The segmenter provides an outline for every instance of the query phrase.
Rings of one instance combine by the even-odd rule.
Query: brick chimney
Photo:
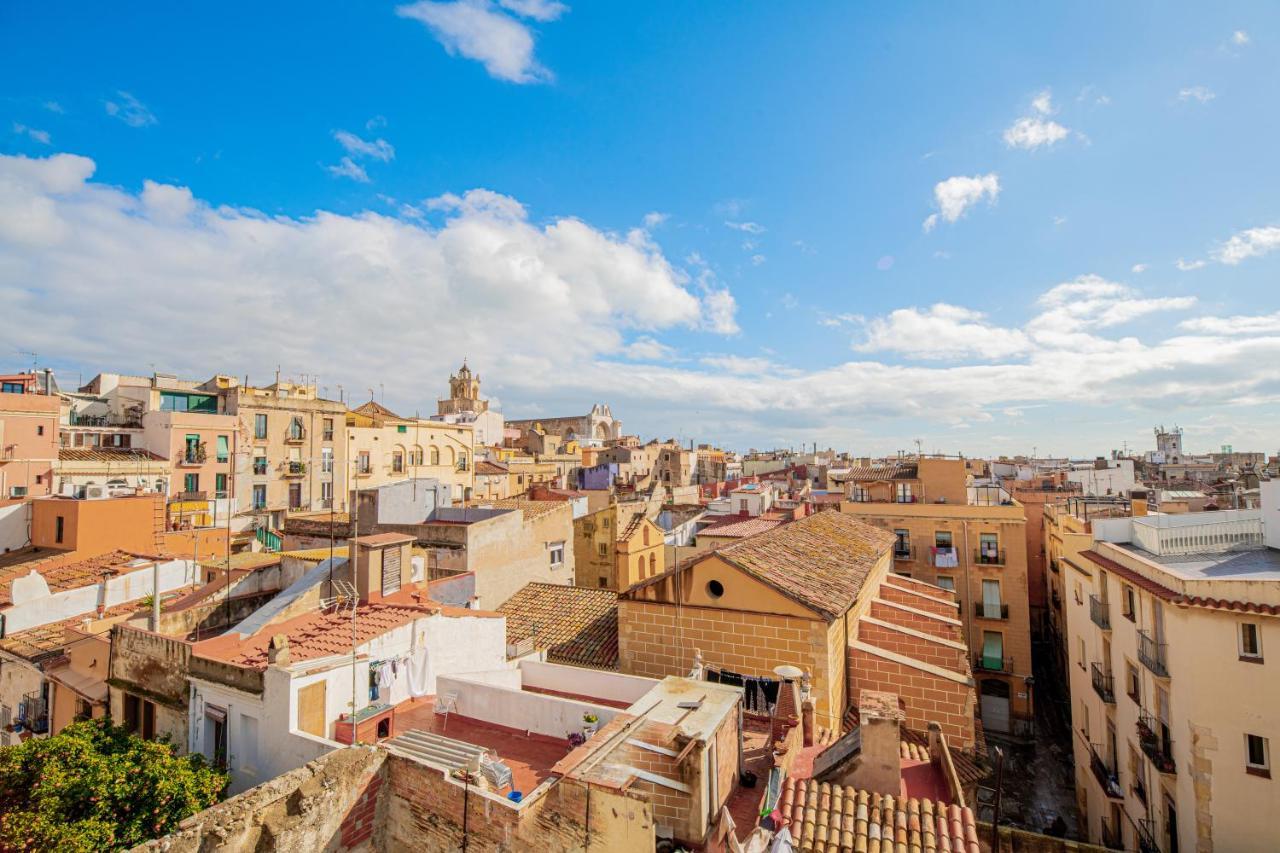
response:
[[[267,649],[268,665],[275,666],[288,666],[291,661],[291,655],[289,647],[287,635],[281,634],[276,634],[272,638]]]
[[[859,698],[859,721],[861,733],[861,757],[853,776],[853,785],[857,788],[898,797],[901,789],[901,725],[905,718],[897,694],[862,689]]]

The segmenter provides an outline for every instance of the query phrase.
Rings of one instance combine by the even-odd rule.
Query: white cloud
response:
[[[445,220],[433,228],[370,212],[349,216],[320,211],[308,217],[269,216],[239,207],[209,205],[184,188],[150,182],[137,194],[92,181],[93,161],[69,154],[43,159],[0,156],[0,285],[7,309],[0,313],[0,341],[107,369],[146,366],[163,353],[167,364],[187,376],[206,376],[218,371],[264,379],[276,365],[323,376],[322,384],[364,388],[373,376],[406,394],[435,394],[423,375],[445,376],[464,353],[502,379],[509,396],[524,388],[530,400],[548,390],[578,388],[577,373],[597,360],[628,351],[625,344],[673,327],[735,332],[733,296],[722,287],[700,294],[687,273],[669,262],[659,247],[635,232],[619,236],[566,216],[535,225],[516,200],[487,191],[468,192],[440,205]],[[219,295],[196,311],[173,295],[173,282]]]
[[[749,221],[742,222],[738,221],[725,221],[724,225],[729,228],[748,233],[757,235],[765,232],[766,228],[758,223]]]
[[[13,126],[13,133],[26,136],[35,141],[42,144],[47,145],[51,144],[51,139],[50,135],[47,131],[36,129],[14,121]]]
[[[49,100],[42,105],[45,110],[58,114],[64,114],[66,109],[57,101]]]
[[[1149,267],[1149,265],[1145,263],[1136,263],[1131,267],[1131,271],[1136,274],[1140,274],[1146,271]]]
[[[1190,261],[1180,258],[1175,261],[1175,265],[1177,269],[1184,272],[1197,270],[1206,266],[1205,260],[1192,260]]]
[[[387,162],[395,158],[395,148],[384,139],[380,138],[370,141],[365,140],[353,133],[343,130],[333,131],[333,136],[352,157],[367,157]]]
[[[498,0],[499,5],[515,14],[541,22],[547,22],[555,20],[569,10],[568,6],[555,0]]]
[[[1252,335],[1280,333],[1280,312],[1267,315],[1240,315],[1228,317],[1207,316],[1185,320],[1178,325],[1181,329],[1215,335]]]
[[[734,374],[747,375],[756,375],[768,373],[776,369],[776,365],[770,359],[761,357],[745,357],[734,355],[709,356],[700,359],[700,363],[715,370]]]
[[[764,264],[767,259],[765,255],[761,254],[755,254],[751,256],[750,261],[753,266],[759,266]]]
[[[888,271],[894,266],[895,258],[890,255],[886,255],[879,258],[876,263],[877,270],[882,271]]]
[[[387,119],[381,115],[377,115],[366,121],[365,126],[366,130],[371,131],[387,126]]]
[[[338,164],[326,166],[326,170],[335,177],[346,177],[361,183],[369,183],[370,179],[365,169],[350,157],[344,155]]]
[[[1052,222],[1055,227],[1059,227],[1067,223],[1068,219],[1064,216],[1054,216]]]
[[[1249,44],[1251,39],[1248,33],[1243,30],[1235,30],[1232,35],[1232,43],[1238,46],[1243,46]]]
[[[420,21],[452,56],[456,54],[482,63],[491,76],[511,82],[523,84],[549,81],[553,76],[550,71],[540,65],[534,57],[534,37],[530,28],[487,0],[454,0],[450,2],[421,1],[396,7],[396,15]],[[516,5],[546,8],[557,4],[518,1]]]
[[[1000,191],[998,175],[993,172],[985,175],[965,176],[954,176],[936,184],[934,190],[935,203],[939,209],[939,213],[930,215],[925,221],[923,227],[926,232],[933,230],[940,218],[952,224],[962,216],[967,209],[985,198],[990,203],[994,203]]]
[[[137,128],[156,124],[158,121],[155,115],[130,92],[117,90],[117,100],[109,100],[104,103],[105,110],[107,114],[120,120],[129,126]]]
[[[677,354],[676,350],[658,341],[650,336],[642,336],[626,346],[624,351],[627,358],[635,360],[648,361],[671,361],[675,359]]]
[[[912,307],[895,310],[885,317],[874,318],[866,325],[866,340],[854,346],[855,350],[863,352],[891,351],[901,353],[910,358],[924,359],[1001,358],[1028,352],[1031,344],[1020,330],[1002,329],[990,325],[981,312],[945,303],[938,303],[925,310]]]
[[[653,229],[658,227],[665,223],[669,218],[670,214],[654,211],[645,214],[642,221],[645,228],[649,229]]]
[[[1194,100],[1200,103],[1206,103],[1214,99],[1217,95],[1207,87],[1200,85],[1180,89],[1178,95],[1179,100],[1184,101]]]
[[[1054,111],[1050,90],[1043,90],[1032,99],[1031,106],[1034,115],[1019,118],[1002,134],[1007,147],[1033,150],[1042,146],[1050,146],[1068,136],[1070,132],[1066,127],[1048,118]]]
[[[1280,226],[1265,226],[1244,230],[1232,236],[1212,253],[1215,260],[1228,265],[1236,265],[1249,258],[1263,256],[1280,247]]]

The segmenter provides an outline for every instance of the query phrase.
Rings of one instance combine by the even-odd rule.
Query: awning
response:
[[[98,678],[75,671],[68,666],[45,672],[47,678],[69,689],[92,703],[101,704],[107,702],[108,692],[108,687],[106,683]]]

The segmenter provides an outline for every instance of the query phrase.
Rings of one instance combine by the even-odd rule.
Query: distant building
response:
[[[559,434],[565,441],[575,440],[584,445],[602,446],[610,440],[619,438],[622,434],[622,422],[614,418],[608,405],[604,404],[594,404],[588,414],[575,416],[513,420],[507,420],[507,427],[522,430],[538,427],[549,433]]]

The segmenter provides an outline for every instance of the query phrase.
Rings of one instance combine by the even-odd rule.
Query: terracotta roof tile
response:
[[[165,458],[146,449],[134,448],[58,448],[58,461],[63,462],[99,462],[126,463],[140,461],[165,461]]]
[[[897,463],[888,465],[878,465],[854,467],[843,473],[832,475],[832,479],[845,482],[856,481],[869,481],[918,479],[918,466],[914,463]]]
[[[553,500],[548,501],[517,498],[504,498],[506,499],[472,501],[469,506],[485,508],[521,510],[525,521],[535,520],[568,505],[565,501]]]
[[[894,534],[838,512],[821,512],[719,548],[714,554],[778,590],[789,597],[831,619],[839,617],[855,602],[869,573],[896,540]]]
[[[785,523],[782,519],[758,517],[742,518],[738,516],[729,516],[700,530],[697,535],[725,538],[744,538],[771,530]]]
[[[402,417],[375,401],[371,400],[351,411],[364,415],[375,417],[402,420]]]
[[[11,584],[15,579],[27,576],[34,570],[44,578],[51,592],[65,591],[97,583],[104,573],[120,573],[132,563],[141,560],[143,565],[150,564],[154,558],[121,550],[117,550],[90,556],[78,551],[63,552],[31,548],[6,554],[0,565],[0,606],[11,604]]]
[[[938,803],[930,799],[898,798],[844,786],[791,777],[785,781],[778,809],[787,824],[798,851],[918,851],[922,853],[980,853],[976,822],[972,809]]]
[[[481,460],[475,463],[475,474],[480,475],[504,475],[509,473],[506,466],[486,460]]]
[[[608,590],[530,582],[498,609],[507,617],[507,643],[513,644],[535,636],[537,645],[548,649],[548,657],[551,661],[615,670],[618,664],[618,649],[617,594]]]

